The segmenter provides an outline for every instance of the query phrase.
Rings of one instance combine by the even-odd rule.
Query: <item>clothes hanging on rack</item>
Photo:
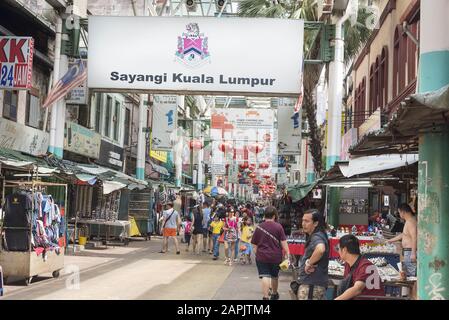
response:
[[[55,250],[59,252],[60,249],[59,244],[59,240],[63,233],[61,233],[61,223],[63,220],[60,213],[59,207],[55,203],[52,196],[43,194],[37,191],[34,195],[35,206],[34,204],[32,232],[33,234],[32,242],[33,248],[38,255],[47,250]]]

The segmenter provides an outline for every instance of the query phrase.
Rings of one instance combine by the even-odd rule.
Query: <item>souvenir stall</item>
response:
[[[104,245],[117,240],[120,244],[128,245],[129,241],[130,226],[127,215],[125,219],[119,216],[121,207],[122,190],[126,185],[118,182],[97,180],[92,190],[82,192],[92,193],[91,201],[91,205],[83,207],[82,201],[77,201],[81,207],[79,207],[74,218],[70,219],[72,224],[77,238],[73,239],[75,245],[76,239],[80,245],[85,245],[87,240],[91,240],[102,241]]]
[[[4,201],[1,231],[0,261],[5,279],[12,276],[24,278],[28,286],[35,276],[46,273],[52,273],[53,277],[59,277],[59,272],[64,266],[64,257],[65,235],[66,226],[64,217],[67,191],[67,184],[38,181],[25,181],[3,180],[3,197]],[[64,202],[59,202],[48,192],[50,188],[63,188],[65,197]]]
[[[135,223],[138,230],[138,235],[139,235],[145,238],[145,240],[150,240],[155,227],[155,219],[153,207],[154,199],[154,190],[150,181],[149,186],[142,190],[131,190],[129,193],[129,202],[128,206],[129,218],[134,220]]]

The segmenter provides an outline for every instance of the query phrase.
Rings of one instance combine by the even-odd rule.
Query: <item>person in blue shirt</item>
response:
[[[203,239],[203,252],[209,251],[209,254],[213,254],[212,247],[213,249],[213,243],[212,234],[209,227],[213,219],[211,219],[211,209],[207,201],[206,200],[203,204],[203,228],[204,232]]]

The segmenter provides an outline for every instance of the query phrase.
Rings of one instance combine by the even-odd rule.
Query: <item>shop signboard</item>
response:
[[[123,161],[124,149],[111,143],[101,139],[100,154],[99,158],[96,162],[101,165],[109,167],[113,169],[121,171],[123,168]]]
[[[357,132],[357,128],[352,128],[343,136],[342,140],[342,144],[341,151],[340,160],[345,161],[349,160],[349,150],[353,145],[357,143],[358,137]]]
[[[178,100],[177,96],[159,95],[155,95],[153,102],[153,111],[152,130],[151,149],[155,151],[172,151],[173,146],[171,137],[177,128],[177,116]]]
[[[101,139],[101,135],[95,132],[77,124],[73,122],[66,122],[66,128],[64,140],[64,150],[66,150],[78,154],[91,158],[98,159],[100,154]]]
[[[301,109],[295,110],[297,99],[284,98],[280,98],[279,101],[277,116],[278,124],[278,151],[280,155],[300,155],[301,151],[301,124],[302,122]]]
[[[49,141],[49,134],[40,130],[23,125],[0,117],[0,147],[14,150],[26,153],[34,156],[43,155],[47,153]]]
[[[150,150],[150,157],[157,160],[163,162],[161,163],[166,163],[167,161],[167,152],[163,151],[156,151]]]
[[[264,141],[264,137],[267,133],[272,135],[273,126],[275,119],[273,110],[257,109],[241,109],[233,108],[227,109],[221,108],[214,111],[211,116],[211,130],[210,128],[211,139],[216,140],[235,140],[240,141],[244,140],[251,141]]]
[[[81,84],[70,91],[69,92],[66,97],[66,103],[69,104],[86,105],[87,103],[88,90],[87,89],[87,80]],[[78,60],[76,63],[74,62],[69,63],[69,69],[73,66],[77,64]],[[83,59],[83,63],[87,68],[87,62]]]
[[[34,39],[31,37],[0,36],[0,90],[5,89],[30,89],[32,86],[32,66],[34,50]]]
[[[217,19],[212,17],[135,17],[89,16],[89,39],[88,84],[91,89],[114,89],[161,92],[176,92],[176,94],[203,94],[248,95],[296,96],[300,93],[303,58],[303,44],[304,24],[303,20],[290,19],[238,18]],[[117,41],[121,43],[117,51]],[[158,32],[150,32],[147,30],[158,30]]]

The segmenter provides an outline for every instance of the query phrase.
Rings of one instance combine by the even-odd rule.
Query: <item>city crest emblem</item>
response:
[[[209,61],[210,55],[208,49],[208,37],[205,37],[203,33],[200,33],[199,27],[197,23],[189,23],[186,27],[186,31],[182,35],[178,37],[178,48],[176,52],[176,57],[178,61],[184,63],[186,66],[194,68],[202,65]]]

